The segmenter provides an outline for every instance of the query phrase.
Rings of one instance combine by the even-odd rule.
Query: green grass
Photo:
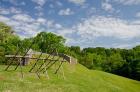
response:
[[[17,71],[13,71],[11,70],[15,67],[14,66],[10,67],[11,71],[3,71],[3,70],[5,66],[0,65],[0,92],[140,92],[140,82],[126,78],[115,75],[108,73],[100,71],[94,70],[89,70],[83,66],[79,64],[75,65],[71,65],[67,63],[64,63],[63,67],[64,68],[60,70],[57,75],[55,74],[54,73],[57,66],[58,68],[58,64],[54,65],[48,72],[50,80],[45,76],[47,75],[41,74],[41,79],[37,79],[39,78],[33,73],[29,73],[28,71],[30,68],[30,66],[23,67],[24,73],[24,78],[21,78],[20,69],[19,67]],[[64,77],[62,70],[64,70]]]

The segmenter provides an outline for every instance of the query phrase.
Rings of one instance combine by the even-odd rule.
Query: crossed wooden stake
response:
[[[37,64],[40,60],[41,60],[45,61],[39,66],[35,72],[39,79],[40,79],[40,74],[39,73],[43,72],[43,74],[47,72],[47,70],[53,66],[57,61],[60,61],[60,58],[63,58],[63,60],[62,59],[60,64],[54,73],[55,74],[57,74],[60,69],[60,67],[62,67],[63,62],[66,62],[66,60],[64,60],[64,58],[59,56],[58,57],[55,61],[54,57],[55,58],[54,54],[53,57],[50,59],[49,59],[53,53],[56,53],[56,48],[53,48],[51,53],[47,56],[46,57],[45,59],[41,59],[41,57],[43,53],[44,52],[41,52],[38,58],[29,58],[32,59],[36,59],[35,63],[34,63],[29,71],[30,72],[34,71],[32,70],[36,68]],[[8,70],[13,63],[19,53],[20,49],[20,47],[12,59],[11,58],[7,60],[9,61],[10,61],[10,62],[6,68],[5,67],[5,71],[9,71]],[[18,64],[16,66],[14,70],[18,70],[17,69],[20,65],[20,71],[23,79],[23,74],[21,62],[22,64],[23,60],[23,59],[19,60],[18,59]],[[35,38],[27,50],[22,57],[23,58],[25,58],[28,52],[31,48],[35,42]],[[47,64],[47,59],[49,61]]]

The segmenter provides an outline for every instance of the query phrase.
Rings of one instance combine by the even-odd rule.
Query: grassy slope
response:
[[[52,67],[48,72],[49,74],[50,79],[47,79],[46,76],[42,75],[41,79],[38,79],[36,75],[33,73],[28,73],[27,70],[29,69],[29,65],[28,67],[24,67],[24,77],[22,80],[19,70],[15,72],[16,71],[10,71],[6,72],[1,70],[6,66],[0,66],[0,92],[139,92],[140,90],[140,82],[129,79],[115,75],[99,71],[93,70],[89,70],[83,66],[79,64],[75,65],[71,65],[67,63],[66,62],[63,66],[63,67],[65,74],[65,79],[63,78],[62,73],[62,68],[58,73],[57,75],[53,74],[54,71],[57,65]]]

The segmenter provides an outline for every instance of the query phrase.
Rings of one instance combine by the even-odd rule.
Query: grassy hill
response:
[[[108,73],[100,71],[94,70],[89,70],[83,66],[79,64],[75,65],[71,65],[67,63],[64,63],[63,67],[64,68],[60,70],[57,75],[54,74],[55,70],[58,65],[59,64],[54,65],[48,72],[49,76],[49,80],[47,77],[46,79],[46,75],[41,74],[41,79],[37,79],[39,78],[33,73],[29,73],[28,70],[31,67],[29,66],[23,67],[24,69],[24,78],[21,78],[20,69],[19,67],[17,71],[3,71],[3,70],[5,66],[0,66],[0,92],[139,92],[140,90],[140,82],[115,75]],[[63,75],[63,71],[61,70],[64,70],[64,77]]]

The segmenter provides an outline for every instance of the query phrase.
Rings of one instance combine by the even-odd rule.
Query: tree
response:
[[[104,56],[100,55],[98,55],[95,53],[93,53],[93,65],[92,69],[95,69],[102,70],[102,65],[104,62],[105,61]]]
[[[5,60],[4,56],[5,54],[5,48],[2,46],[0,46],[0,64],[3,64]]]
[[[71,45],[70,50],[76,52],[74,53],[80,54],[81,51],[79,46],[72,46]]]
[[[57,36],[57,35],[53,33],[42,32],[40,33],[35,37],[34,38],[36,42],[37,43],[34,43],[38,45],[40,50],[43,52],[51,52],[52,49],[56,48],[59,52],[63,50],[61,49],[64,48],[65,39],[61,36]]]
[[[11,34],[12,36],[13,34],[12,28],[4,23],[0,22],[0,42],[3,43],[7,41],[10,36],[11,38]]]
[[[0,63],[5,63],[6,62],[5,59],[5,55],[8,54],[14,54],[16,52],[17,48],[18,41],[20,41],[20,39],[16,34],[15,36],[14,32],[11,27],[1,22],[0,23]]]
[[[93,65],[93,55],[90,53],[86,53],[85,55],[81,56],[79,62],[80,60],[80,63],[86,66],[86,67],[91,69]]]
[[[124,62],[120,54],[118,53],[114,54],[111,55],[111,56],[107,58],[106,62],[104,64],[105,71],[108,71],[113,73],[114,72],[115,73],[119,68],[123,66]]]
[[[137,46],[133,48],[134,58],[136,59],[140,59],[140,45]]]

